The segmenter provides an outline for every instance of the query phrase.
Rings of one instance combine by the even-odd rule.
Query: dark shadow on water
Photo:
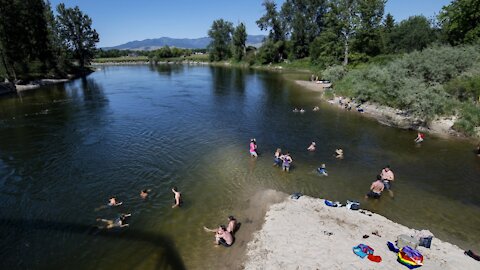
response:
[[[3,230],[7,229],[14,230],[22,230],[22,228],[28,228],[32,230],[58,231],[62,231],[79,234],[88,235],[88,237],[95,237],[118,238],[144,242],[148,243],[162,251],[162,256],[159,257],[154,268],[153,269],[161,270],[168,269],[177,269],[181,270],[186,268],[181,257],[175,247],[175,245],[171,238],[162,234],[156,234],[148,232],[136,230],[129,228],[123,231],[115,230],[111,231],[99,230],[89,225],[65,222],[49,221],[37,219],[28,220],[22,219],[10,219],[0,218],[0,226]]]

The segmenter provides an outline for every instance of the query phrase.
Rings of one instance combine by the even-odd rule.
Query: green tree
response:
[[[66,8],[63,3],[57,6],[57,13],[58,11],[57,19],[58,27],[60,35],[66,47],[78,62],[80,67],[83,69],[87,63],[88,65],[95,54],[96,45],[99,41],[99,36],[95,29],[92,28],[92,22],[91,18],[80,10],[78,6],[74,8]]]
[[[383,26],[381,31],[382,43],[383,47],[382,49],[382,53],[391,53],[392,51],[390,44],[391,42],[391,34],[395,27],[396,26],[394,18],[390,13],[387,13],[387,14],[383,22]]]
[[[220,19],[214,21],[210,30],[208,31],[208,35],[212,40],[208,47],[210,52],[209,56],[211,61],[220,61],[228,59],[231,55],[230,45],[232,40],[233,24],[230,22],[222,20],[224,19]]]
[[[428,19],[423,16],[414,16],[402,21],[398,26],[394,28],[390,35],[390,41],[391,51],[396,53],[403,52],[410,52],[416,50],[421,50],[425,48],[436,40],[437,40],[437,35],[436,31],[432,27]]]
[[[371,56],[375,56],[381,53],[382,47],[381,24],[384,13],[384,9],[386,0],[360,0],[358,3],[358,9],[359,23],[354,45],[355,52],[362,53]]]
[[[443,7],[438,17],[447,40],[453,45],[464,43],[475,43],[480,41],[480,0],[454,0],[448,5]]]
[[[241,22],[235,29],[233,33],[233,55],[235,60],[237,61],[241,61],[245,55],[246,53],[246,44],[247,34],[245,25]]]
[[[271,0],[265,0],[262,4],[265,8],[265,14],[258,20],[255,22],[262,31],[269,30],[269,38],[274,41],[272,42],[285,41],[285,31],[277,9],[276,3]]]
[[[303,58],[308,56],[310,44],[321,32],[324,26],[324,19],[327,9],[327,0],[287,0],[282,6],[280,14],[287,33],[289,32],[292,52],[294,58]]]
[[[354,37],[356,33],[359,22],[358,9],[358,0],[332,0],[329,15],[330,27],[333,28],[329,31],[337,31],[339,39],[343,46],[343,65],[345,66],[348,64],[350,51],[350,46]]]

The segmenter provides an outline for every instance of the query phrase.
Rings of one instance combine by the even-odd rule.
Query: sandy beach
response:
[[[394,222],[384,217],[365,210],[358,211],[350,210],[345,207],[330,207],[325,205],[324,200],[303,196],[296,200],[285,194],[285,200],[271,206],[265,217],[265,222],[261,230],[256,232],[247,246],[247,259],[244,265],[245,269],[393,269],[409,269],[397,262],[397,254],[390,251],[386,245],[387,241],[394,242],[399,234],[415,235],[416,231]],[[459,247],[433,237],[431,248],[417,247],[424,257],[424,265],[418,269],[430,270],[445,269],[479,269],[480,263],[465,255]],[[361,243],[368,245],[374,249],[374,255],[381,256],[382,261],[378,263],[359,257],[353,253],[352,248]],[[365,234],[369,238],[364,239]],[[377,231],[376,235],[371,233]]]

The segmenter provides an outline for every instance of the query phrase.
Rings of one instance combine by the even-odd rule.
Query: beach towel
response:
[[[353,247],[353,252],[358,256],[362,258],[367,257],[365,256],[370,255],[374,253],[374,249],[367,245],[363,244],[360,244],[355,247]]]
[[[387,242],[387,245],[390,251],[397,253],[400,251],[392,242]]]
[[[382,260],[381,256],[377,256],[372,254],[369,254],[367,258],[371,261],[373,262],[380,263]]]

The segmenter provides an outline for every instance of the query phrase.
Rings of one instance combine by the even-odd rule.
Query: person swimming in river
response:
[[[425,135],[423,133],[419,132],[418,132],[417,136],[414,141],[416,142],[414,143],[420,143],[424,141]]]
[[[281,153],[281,149],[279,148],[277,148],[274,155],[274,162],[273,166],[281,166],[282,162],[282,160],[280,158],[282,154]]]
[[[174,194],[174,206],[173,204],[172,208],[179,207],[181,207],[183,203],[182,196],[181,198],[181,193],[179,192],[177,187],[175,185],[172,189],[172,191]]]
[[[118,206],[124,203],[122,202],[118,202],[116,198],[117,197],[112,196],[109,200],[108,204],[106,205],[111,206]]]
[[[250,140],[249,148],[250,154],[251,156],[256,158],[257,156],[258,158],[257,147],[256,139],[254,138]]]
[[[149,189],[143,189],[145,190],[141,190],[140,195],[140,196],[142,199],[146,199],[148,196],[151,190]]]
[[[321,109],[317,106],[316,105],[313,109],[313,111],[318,111]]]
[[[312,142],[308,148],[307,149],[307,150],[312,152],[316,150],[316,143],[314,142]]]
[[[326,170],[326,165],[324,164],[320,164],[322,165],[318,168],[317,169],[318,173],[320,173],[320,175],[328,176],[328,174]]]
[[[299,112],[301,113],[305,113],[305,111],[302,107]]]
[[[343,159],[344,156],[343,151],[340,147],[339,149],[336,149],[335,152],[335,158],[339,159]]]
[[[120,214],[117,218],[113,220],[107,219],[97,218],[97,221],[104,223],[103,225],[98,225],[97,228],[100,229],[105,229],[120,228],[127,227],[130,225],[126,223],[126,218],[131,216],[131,214]]]
[[[298,108],[294,108],[292,111],[292,112],[297,113],[299,112]]]

